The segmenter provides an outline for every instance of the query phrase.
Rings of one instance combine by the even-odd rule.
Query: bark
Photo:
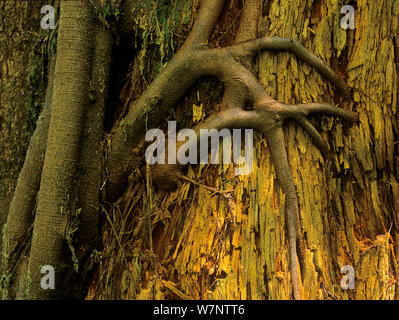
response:
[[[140,143],[144,138],[146,127],[151,127],[161,119],[163,119],[169,110],[193,84],[199,77],[205,73],[203,69],[199,67],[198,62],[191,58],[194,51],[201,47],[206,47],[210,34],[223,6],[224,1],[217,0],[214,5],[212,0],[206,0],[202,7],[197,20],[189,37],[182,48],[173,58],[138,99],[134,103],[134,107],[130,106],[128,114],[117,125],[112,132],[107,166],[109,181],[108,193],[110,198],[114,198],[119,195],[124,176],[126,177],[138,163],[141,157],[140,152]],[[135,149],[133,153],[131,149]]]
[[[103,147],[104,117],[107,98],[111,55],[113,41],[111,31],[98,21],[95,25],[95,47],[91,79],[91,89],[94,95],[90,105],[87,110],[84,125],[84,132],[79,167],[79,177],[77,181],[77,186],[76,194],[80,211],[79,227],[77,233],[76,242],[78,246],[77,258],[80,262],[84,256],[89,253],[99,236],[99,201],[101,184],[105,178],[103,175]]]
[[[73,189],[76,183],[78,162],[79,158],[85,111],[88,104],[88,91],[90,83],[91,60],[93,47],[92,11],[88,1],[62,1],[61,6],[60,29],[58,41],[53,102],[48,135],[46,151],[34,225],[28,272],[28,298],[35,299],[43,299],[52,297],[57,293],[53,290],[43,290],[40,286],[41,275],[40,268],[45,265],[54,266],[57,286],[62,284],[62,275],[65,271],[62,266],[65,260],[66,238],[69,233],[73,232],[70,227],[78,212],[73,197]]]
[[[40,25],[33,22],[40,19],[40,9],[44,1],[27,0],[29,1],[7,0],[0,3],[0,26],[1,30],[0,39],[0,62],[1,66],[0,75],[0,195],[0,201],[12,197],[19,171],[22,167],[29,142],[35,128],[35,123],[39,114],[44,96],[45,85],[44,60],[36,52],[40,49],[40,45],[43,35],[40,31]]]
[[[2,273],[11,277],[15,277],[12,273],[20,258],[21,250],[27,243],[21,242],[24,236],[26,237],[29,232],[34,220],[36,200],[37,194],[39,190],[46,146],[47,135],[50,119],[53,91],[53,86],[55,63],[55,58],[53,58],[50,63],[48,74],[48,87],[46,93],[46,98],[42,112],[37,122],[35,131],[31,139],[24,164],[19,175],[15,191],[12,199],[3,233],[2,264]],[[3,298],[15,296],[13,294],[9,295],[8,288],[4,288]],[[10,284],[13,282],[10,277]]]
[[[108,224],[103,233],[103,252],[93,251],[91,257],[100,263],[86,298],[281,299],[391,299],[398,296],[397,278],[398,226],[397,141],[398,117],[396,107],[398,95],[398,0],[385,0],[377,6],[369,0],[357,2],[356,31],[342,31],[339,26],[341,1],[325,3],[318,0],[292,3],[246,0],[243,7],[237,1],[203,0],[197,13],[197,1],[171,5],[183,16],[188,3],[194,6],[188,16],[195,21],[183,44],[136,101],[129,95],[124,102],[129,111],[114,125],[105,151],[109,201],[123,195],[114,203],[104,202],[100,207]],[[73,263],[76,270],[83,257],[88,256],[98,221],[98,190],[101,181],[100,146],[111,40],[109,30],[94,28],[92,11],[87,2],[64,1],[61,18],[53,101],[46,152],[38,199],[26,286],[29,298],[38,299],[50,298],[63,291],[63,276]],[[149,165],[143,175],[138,171],[144,150],[143,139],[146,129],[155,127],[173,111],[174,117],[182,116],[194,99],[197,80],[208,76],[217,77],[224,84],[224,94],[215,98],[215,90],[201,91],[207,105],[206,115],[196,128],[255,128],[258,132],[255,143],[255,169],[248,176],[234,176],[234,166],[208,166],[190,167],[184,175],[179,166],[173,174],[179,183],[176,191],[161,191],[151,185],[172,178],[170,166],[164,166],[151,180]],[[356,290],[346,291],[339,288],[340,266],[349,264],[356,268]],[[56,270],[57,291],[46,291],[39,289],[42,265],[53,265]],[[156,22],[156,36],[162,36],[171,30],[162,30],[157,19],[164,3],[153,3],[151,23]],[[144,43],[135,60],[153,67],[155,62],[143,58],[149,47]],[[105,7],[95,11],[106,27],[110,25],[103,15]],[[165,39],[159,39],[160,58],[163,65]],[[316,122],[309,118],[315,114],[329,115]],[[193,121],[180,117],[181,126],[193,125]],[[129,1],[128,9],[136,6],[136,1]],[[18,271],[23,272],[25,263],[19,263]],[[332,117],[352,122],[352,127],[345,123]],[[368,26],[373,22],[380,22],[374,28]],[[94,52],[94,68],[91,60]]]
[[[397,127],[397,76],[395,50],[398,10],[396,1],[383,1],[378,7],[366,0],[357,3],[357,30],[341,31],[339,24],[341,1],[323,3],[319,1],[288,3],[264,0],[260,31],[272,37],[297,39],[346,79],[352,89],[353,102],[341,81],[328,69],[319,69],[320,61],[303,55],[304,50],[295,43],[279,39],[277,44],[261,40],[248,44],[276,50],[272,53],[263,53],[259,59],[259,78],[268,94],[284,104],[273,103],[275,107],[284,109],[282,120],[292,118],[306,130],[316,145],[311,143],[308,135],[292,123],[284,128],[285,143],[280,126],[264,132],[268,143],[260,136],[255,144],[257,164],[250,176],[234,177],[232,169],[221,166],[216,170],[200,168],[189,171],[190,179],[202,178],[205,182],[184,181],[177,191],[167,193],[150,213],[139,201],[144,195],[144,188],[131,184],[115,207],[110,209],[112,227],[104,233],[105,250],[101,253],[103,260],[94,285],[90,288],[88,298],[130,298],[291,299],[293,270],[297,261],[292,253],[297,235],[290,233],[299,231],[293,224],[295,215],[285,215],[283,211],[299,211],[304,248],[299,276],[301,297],[307,299],[390,299],[394,298],[397,257],[393,254],[393,243],[388,239],[394,239],[397,232],[397,183],[394,173],[393,150]],[[344,109],[358,111],[360,124],[349,127],[339,121],[323,119],[317,124],[303,117],[309,111],[328,111],[328,114],[350,119],[352,115],[319,104],[297,105],[302,102],[340,103]],[[148,112],[148,120],[154,115],[159,116],[165,100],[143,102],[141,97],[131,110],[136,123]],[[148,93],[163,98],[163,88],[171,88],[172,96],[181,95],[182,86],[172,89],[173,74],[186,83],[185,74],[171,72],[177,66],[171,61],[149,89],[167,73],[170,83]],[[340,289],[340,267],[347,264],[354,265],[357,279],[354,292]],[[262,119],[261,113],[271,100],[255,105],[256,119]],[[124,126],[125,141],[138,141],[139,136],[130,135],[130,127]],[[235,189],[232,194],[221,192],[213,194],[203,185],[222,190]],[[257,90],[251,76],[247,74],[246,85]],[[242,44],[236,54],[245,57],[241,50],[253,50]],[[328,83],[326,78],[342,90],[337,94]],[[316,146],[331,154],[325,160]],[[286,184],[291,180],[281,173],[292,174],[294,184]],[[244,70],[237,66],[234,70],[241,78]],[[153,223],[149,226],[143,222],[149,214]],[[230,77],[223,77],[227,93]],[[381,39],[380,43],[371,44],[368,39]],[[228,103],[239,104],[242,100],[230,99]],[[374,29],[369,27],[372,22],[380,22]],[[294,55],[278,52],[290,49]],[[288,149],[288,156],[281,158],[285,153],[284,143]],[[382,63],[374,63],[377,54]],[[323,140],[329,140],[330,152]],[[133,230],[131,237],[125,235],[128,230]],[[148,227],[153,241],[148,241]],[[304,59],[307,64],[300,63],[297,57]],[[374,79],[375,86],[370,86],[370,78]],[[321,72],[322,77],[308,65]]]
[[[17,262],[22,266],[25,259],[19,255],[26,251],[25,245],[28,239],[29,228],[33,220],[33,212],[37,190],[39,186],[47,131],[40,126],[47,126],[51,99],[51,83],[45,99],[43,95],[46,82],[51,82],[51,71],[46,78],[46,72],[48,61],[48,53],[44,48],[44,43],[48,40],[43,32],[40,32],[40,24],[34,22],[40,21],[40,11],[43,1],[16,1],[8,0],[1,2],[0,7],[1,16],[0,21],[0,27],[2,31],[0,38],[1,65],[0,78],[0,143],[1,147],[0,166],[0,233],[0,247],[2,254],[0,259],[1,283],[4,290],[1,295],[6,298],[15,297],[15,292],[18,288],[16,281],[19,277]],[[6,292],[13,287],[11,296]],[[23,165],[18,181],[17,174]],[[29,158],[24,162],[25,152]],[[17,240],[21,246],[16,248]],[[42,116],[36,121],[41,111]],[[40,127],[35,129],[35,123]],[[1,246],[4,237],[4,247]],[[15,196],[12,202],[11,195]],[[32,134],[31,142],[28,146]]]
[[[246,125],[265,133],[268,140],[273,143],[273,159],[280,162],[276,164],[276,173],[284,192],[289,200],[287,204],[287,224],[290,246],[291,280],[293,288],[293,295],[294,299],[300,299],[299,273],[296,262],[297,258],[296,242],[300,243],[300,253],[302,257],[304,248],[299,220],[297,200],[285,149],[282,145],[284,141],[282,130],[283,121],[290,118],[306,124],[304,128],[314,137],[316,142],[324,141],[316,130],[305,117],[310,113],[321,112],[341,117],[352,122],[355,118],[354,114],[329,105],[312,104],[288,106],[280,103],[265,93],[263,88],[251,72],[238,62],[243,59],[247,59],[264,50],[290,51],[299,58],[317,70],[327,79],[337,86],[346,99],[350,96],[344,81],[340,78],[318,58],[308,51],[296,41],[291,39],[263,37],[230,47],[219,49],[208,49],[206,42],[225,1],[208,2],[204,1],[202,5],[193,28],[184,44],[168,65],[154,80],[149,89],[144,92],[140,99],[145,96],[147,100],[156,100],[156,112],[162,115],[174,100],[163,103],[171,97],[176,101],[187,89],[187,85],[191,85],[195,79],[207,75],[217,76],[225,84],[225,94],[222,108],[235,110],[244,107],[246,102],[250,103],[254,108],[246,122],[244,118],[239,119],[242,125]],[[121,161],[127,162],[128,158],[124,157],[126,150],[132,149],[131,144],[137,140],[132,140],[132,133],[135,138],[141,138],[137,133],[138,124],[136,112],[151,112],[152,107],[138,104],[118,125],[113,137],[113,144],[109,164],[111,179],[117,178],[125,172],[119,170],[127,167]],[[239,33],[240,38],[248,20],[246,15],[260,6],[256,2],[254,6],[247,5],[243,24]],[[184,71],[189,75],[182,84],[176,81],[178,77],[183,76]],[[119,173],[115,173],[115,162],[123,165],[118,167]],[[122,127],[125,137],[122,141],[119,133]],[[144,123],[148,126],[148,114],[145,115]],[[172,88],[176,89],[172,95],[167,90]],[[170,172],[166,178],[170,179]]]

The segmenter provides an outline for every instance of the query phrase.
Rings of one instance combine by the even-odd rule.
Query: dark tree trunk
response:
[[[74,189],[76,183],[82,134],[83,130],[85,111],[89,103],[90,75],[94,35],[91,9],[87,1],[63,1],[61,5],[60,30],[58,39],[53,100],[47,142],[46,151],[34,225],[29,261],[28,276],[29,289],[27,298],[38,299],[44,299],[56,294],[51,290],[43,290],[40,286],[40,281],[43,275],[40,271],[42,266],[49,265],[55,268],[58,283],[62,282],[64,258],[66,247],[65,241],[74,231],[74,221],[79,213],[79,208],[76,204]]]

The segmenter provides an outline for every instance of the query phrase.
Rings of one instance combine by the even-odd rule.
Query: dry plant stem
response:
[[[268,142],[279,183],[286,196],[286,210],[292,290],[293,299],[300,299],[300,274],[297,263],[297,244],[299,244],[298,253],[303,256],[304,248],[299,220],[298,201],[286,153],[282,125],[285,120],[293,119],[306,130],[323,153],[328,153],[328,146],[314,127],[305,117],[313,113],[321,113],[338,117],[351,122],[357,121],[355,113],[325,104],[310,103],[289,106],[279,102],[267,95],[262,85],[243,63],[248,64],[254,56],[265,50],[288,51],[315,69],[326,79],[336,86],[345,98],[349,98],[349,91],[344,81],[320,59],[311,53],[296,40],[264,37],[254,40],[248,40],[249,35],[257,31],[253,20],[260,5],[257,0],[247,0],[236,42],[232,47],[208,49],[206,44],[225,0],[204,0],[193,28],[185,43],[142,95],[131,107],[127,115],[112,132],[111,143],[107,165],[109,176],[109,190],[112,195],[116,191],[113,186],[118,186],[123,179],[139,161],[142,145],[137,143],[143,141],[146,129],[155,127],[160,119],[164,119],[168,111],[201,76],[212,75],[217,77],[226,85],[222,106],[222,111],[207,119],[196,128],[198,133],[202,128],[252,128],[263,132]],[[253,105],[254,110],[246,111],[242,109],[247,102]],[[162,171],[167,174],[167,167],[176,169],[176,166],[165,165]],[[242,40],[247,42],[236,43]]]

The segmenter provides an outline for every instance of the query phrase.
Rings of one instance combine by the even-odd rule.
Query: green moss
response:
[[[157,68],[158,72],[166,61],[170,60],[176,50],[174,46],[175,41],[174,36],[180,33],[185,26],[191,19],[192,8],[190,0],[181,1],[181,0],[161,0],[156,2],[150,1],[144,1],[135,8],[136,24],[139,36],[142,40],[142,50],[140,62],[143,70],[144,59],[148,57],[150,49],[153,54],[149,55],[159,61]]]

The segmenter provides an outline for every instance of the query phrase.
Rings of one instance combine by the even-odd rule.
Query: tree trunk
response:
[[[47,141],[47,145],[34,225],[28,272],[28,298],[35,299],[44,299],[53,296],[57,293],[53,290],[44,290],[40,287],[41,273],[42,266],[50,265],[55,269],[56,283],[62,284],[63,267],[66,245],[65,241],[73,232],[75,226],[74,221],[79,213],[73,191],[76,181],[85,112],[89,101],[89,94],[91,63],[93,44],[92,12],[88,1],[62,1],[61,6],[60,31],[58,40],[53,102]]]
[[[7,218],[2,251],[0,285],[4,298],[28,298],[151,299],[398,299],[399,212],[398,101],[399,65],[399,0],[358,0],[355,4],[355,29],[342,30],[341,24],[343,1],[207,0],[161,1],[108,0],[62,1],[54,78],[50,68],[45,105],[28,149],[27,145],[44,98],[46,61],[40,59],[39,46],[51,40],[49,32],[30,38],[39,25],[40,2],[0,1],[0,47],[0,126],[2,151],[0,155],[0,224]],[[254,168],[248,175],[236,175],[237,164],[153,165],[143,163],[146,131],[153,128],[166,129],[168,120],[176,120],[178,129],[194,128],[198,137],[201,129],[254,129]],[[46,265],[54,266],[56,290],[43,290],[41,268]],[[354,288],[343,289],[344,270],[353,270],[355,278]],[[16,174],[20,169],[26,151],[26,158],[16,184]]]
[[[55,62],[55,58],[52,58],[49,68],[48,86],[44,105],[40,116],[36,124],[36,128],[27,151],[25,162],[20,172],[15,190],[10,205],[6,223],[4,226],[2,264],[2,272],[10,277],[9,284],[12,285],[11,277],[19,278],[19,275],[14,274],[15,267],[19,268],[19,265],[25,265],[21,272],[26,275],[27,250],[29,246],[27,239],[30,239],[35,213],[35,209],[37,194],[39,190],[44,159],[52,103]],[[6,292],[10,289],[7,284],[4,289],[2,298],[15,296],[15,293]],[[21,259],[26,263],[21,263]],[[19,289],[23,288],[20,284]]]
[[[356,11],[356,29],[344,31],[340,27],[342,1],[307,1],[283,2],[265,0],[262,4],[262,16],[259,22],[259,34],[296,39],[345,79],[351,89],[352,99],[345,99],[317,72],[290,53],[268,52],[259,55],[257,66],[260,81],[269,95],[283,103],[320,102],[336,105],[359,114],[360,123],[350,126],[337,119],[316,116],[312,121],[330,145],[331,157],[324,159],[308,135],[294,123],[289,123],[284,130],[290,165],[298,197],[300,219],[305,246],[304,255],[299,260],[302,299],[394,299],[396,290],[399,219],[397,156],[398,118],[397,110],[398,88],[398,33],[399,1],[385,0],[377,4],[370,0],[357,1]],[[139,184],[132,173],[128,188],[116,204],[103,210],[106,221],[103,232],[103,251],[96,256],[100,263],[86,298],[125,299],[291,299],[290,263],[284,195],[277,180],[268,145],[262,134],[257,134],[254,145],[256,163],[253,172],[246,176],[234,176],[233,166],[196,166],[188,170],[189,180],[182,180],[177,191],[159,192],[145,185],[145,175]],[[214,113],[221,96],[215,84],[207,85],[201,80],[175,108],[169,119],[181,121],[181,127],[192,127],[191,109],[199,94],[206,115]],[[224,46],[233,42],[242,7],[239,1],[227,1],[211,39],[211,46]],[[198,4],[191,1],[191,10],[174,2],[167,11],[169,21],[194,21]],[[124,101],[128,101],[143,76],[134,69],[150,70],[157,62],[148,59],[140,66],[134,64],[132,73],[137,75],[124,89]],[[341,268],[345,265],[353,266],[356,278],[355,289],[344,290],[340,288]],[[156,33],[161,44],[166,31],[177,34],[187,34],[188,25],[180,24],[174,29],[158,20],[161,29]],[[137,55],[136,63],[146,50],[155,55],[157,49],[145,47]],[[234,190],[233,194],[209,191],[204,185],[221,190]],[[148,16],[142,16],[140,22],[144,24]]]
[[[22,258],[24,250],[18,251],[18,256],[10,253],[15,249],[16,243],[24,234],[28,234],[29,227],[33,221],[33,210],[37,193],[31,191],[38,188],[40,182],[41,168],[42,163],[41,159],[45,145],[47,130],[35,129],[36,120],[42,110],[42,115],[37,122],[46,125],[49,115],[49,101],[51,94],[49,93],[43,106],[48,58],[44,45],[47,40],[46,33],[40,30],[40,11],[44,1],[27,1],[8,0],[0,2],[0,106],[0,250],[5,236],[3,253],[0,259],[0,269],[3,276],[2,283],[5,288],[18,277],[15,266],[16,261],[21,265],[25,264],[26,260]],[[31,154],[29,163],[24,163],[25,153]],[[17,178],[23,163],[24,164],[17,187]],[[29,140],[35,130],[35,134],[28,149]],[[15,209],[23,198],[23,204],[19,207],[19,211]],[[12,256],[17,259],[9,265]],[[11,203],[12,194],[17,195]],[[19,247],[24,248],[26,243]]]
[[[35,123],[41,108],[41,102],[44,96],[45,73],[43,73],[45,65],[44,56],[41,60],[37,52],[41,49],[40,46],[43,35],[40,31],[40,23],[33,23],[34,19],[40,21],[40,9],[44,1],[29,1],[7,0],[0,3],[0,61],[1,65],[0,72],[0,147],[0,200],[11,197],[15,187],[17,177],[23,163],[29,140],[35,128]]]

